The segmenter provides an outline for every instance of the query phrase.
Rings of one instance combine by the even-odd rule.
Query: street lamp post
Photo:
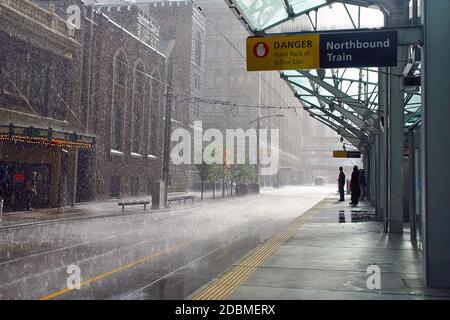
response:
[[[256,132],[257,140],[257,156],[256,173],[257,177],[256,181],[260,186],[260,154],[259,156],[260,150],[260,133],[259,135],[260,129],[260,122],[261,118],[259,112],[260,112],[260,108],[258,108],[257,128]]]
[[[166,97],[165,115],[164,122],[165,120],[164,135],[163,170],[164,192],[164,207],[169,207],[168,196],[168,186],[170,182],[170,146],[171,124],[172,102],[172,97],[168,93]]]
[[[260,154],[259,156],[260,150],[260,137],[259,133],[260,129],[260,123],[261,119],[265,119],[274,117],[278,117],[281,118],[285,116],[282,114],[275,114],[277,115],[273,115],[259,116],[255,119],[249,122],[249,124],[251,124],[256,121],[256,128],[257,134],[256,132],[257,140],[257,153],[256,166],[257,182],[259,185],[260,181]]]

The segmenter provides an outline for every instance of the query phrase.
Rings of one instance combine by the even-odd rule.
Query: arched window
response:
[[[132,109],[131,138],[131,153],[140,154],[141,140],[142,116],[143,112],[145,96],[145,69],[142,61],[138,60],[135,65],[133,72],[133,105]]]
[[[148,124],[149,122],[148,139],[148,154],[156,156],[157,154],[157,136],[158,138],[157,129],[157,117],[161,101],[161,87],[160,78],[156,70],[153,74],[151,82],[151,95],[149,107],[149,117]]]
[[[124,124],[126,94],[127,60],[125,55],[121,49],[115,56],[113,64],[113,97],[111,119],[111,149],[121,151],[123,148]]]

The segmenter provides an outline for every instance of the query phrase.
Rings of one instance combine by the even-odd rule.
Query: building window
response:
[[[157,156],[157,116],[159,112],[160,103],[161,95],[161,87],[160,78],[157,72],[154,72],[151,82],[151,96],[148,115],[149,119],[148,121],[149,125],[148,132],[148,151],[149,155]]]
[[[212,71],[208,71],[206,74],[206,86],[214,86],[215,84],[215,73]]]
[[[201,66],[202,50],[202,37],[200,32],[198,31],[196,32],[195,45],[195,63],[199,66]]]
[[[228,69],[228,85],[232,86],[235,85],[236,77],[236,69]]]
[[[6,43],[5,48],[2,48],[2,53],[0,57],[0,84],[6,92],[22,97],[22,95],[29,99],[30,95],[30,54],[19,49],[13,46],[9,46]]]
[[[194,73],[194,86],[196,89],[200,89],[201,87],[201,75],[196,73]]]
[[[121,177],[119,176],[111,176],[110,185],[110,197],[113,198],[118,198],[120,197],[121,181]]]
[[[140,185],[139,184],[139,177],[134,176],[130,178],[131,186],[131,195],[134,196],[138,196],[139,194]]]
[[[238,51],[237,47],[236,49],[232,47],[230,47],[230,57],[233,58],[239,58],[241,57],[241,53],[242,52]]]
[[[207,58],[216,58],[216,42],[212,41],[209,41],[207,44],[206,48],[207,50]]]
[[[30,53],[26,53],[19,56],[18,71],[18,78],[17,85],[20,91],[24,96],[28,98],[30,95],[29,96],[30,84],[30,62],[29,64],[30,57]]]
[[[12,82],[16,81],[16,72],[15,72],[17,64],[17,56],[11,54],[12,50],[5,50],[0,51],[0,85],[4,91],[11,93],[15,93],[16,91],[13,86]]]
[[[46,92],[46,88],[48,73],[48,68],[43,58],[42,61],[35,56],[32,62],[32,69],[31,74],[32,82],[31,95],[36,102],[42,107],[45,103]],[[65,81],[60,81],[63,82]]]
[[[113,97],[111,119],[111,149],[121,151],[123,148],[124,124],[126,91],[127,65],[127,59],[122,50],[114,57],[113,76]]]
[[[66,118],[66,108],[65,103],[69,103],[68,102],[69,91],[68,93],[69,86],[67,86],[67,74],[71,73],[67,71],[70,70],[70,66],[63,61],[59,61],[55,59],[51,64],[47,72],[50,78],[49,81],[48,95],[47,108],[46,112],[49,117],[62,120]]]
[[[215,83],[213,84],[218,85],[223,85],[223,71],[220,69],[215,69]]]
[[[240,70],[238,69],[235,70],[237,80],[236,81],[237,84],[240,85],[241,85],[245,84],[246,80],[246,74]]]
[[[148,178],[147,183],[147,192],[150,196],[151,195],[154,188],[155,183],[153,179],[152,178]]]
[[[66,118],[67,107],[66,104],[70,104],[69,100],[71,88],[66,81],[71,69],[71,63],[55,55],[45,52],[41,52],[37,50],[33,50],[29,52],[24,49],[9,43],[0,35],[0,43],[5,44],[0,53],[0,91],[20,97],[22,101],[20,104],[25,105],[29,103],[24,101],[27,99],[32,106],[35,112],[40,116],[62,120]]]
[[[131,138],[131,152],[136,154],[140,153],[142,118],[145,96],[145,69],[143,65],[142,61],[138,61],[135,65],[133,72],[133,99],[132,103],[133,105],[132,109]]]

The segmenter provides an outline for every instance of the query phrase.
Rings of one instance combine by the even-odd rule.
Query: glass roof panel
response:
[[[292,8],[295,15],[326,4],[326,0],[250,0],[235,0],[233,1],[240,10],[253,30],[261,30],[279,22],[285,20],[289,17],[288,10],[285,3],[288,3]]]
[[[251,25],[252,29],[260,30],[277,22],[286,19],[288,16],[286,9],[284,0],[236,0],[234,2],[238,8],[240,8],[244,16],[248,20],[247,22]]]
[[[320,6],[326,3],[326,1],[322,0],[288,0],[291,5],[293,9],[296,14],[309,10],[312,8]]]
[[[373,67],[358,68],[326,69],[319,73],[315,70],[286,70],[281,72],[282,76],[291,86],[295,91],[298,98],[308,112],[319,120],[337,127],[343,126],[352,134],[356,132],[367,135],[367,128],[372,127],[377,115],[379,95],[378,90],[379,72],[378,68]],[[263,31],[268,34],[290,32],[318,31],[347,29],[374,28],[384,27],[384,16],[380,9],[361,7],[355,3],[350,4],[320,0],[229,0],[234,3],[248,25],[249,29],[255,34],[259,31]],[[405,122],[415,121],[420,114],[420,104],[415,96],[405,101],[405,119],[410,118]]]
[[[329,30],[359,28],[371,28],[382,27],[384,24],[384,15],[379,9],[361,7],[354,5],[339,3],[328,3],[324,0],[230,0],[239,10],[244,17],[249,26],[252,31],[259,31],[263,30],[267,33],[289,31],[296,31]],[[311,25],[312,21],[304,14],[316,9],[320,9],[317,12],[317,19],[314,23],[315,27]],[[293,17],[288,14],[290,13],[294,15],[295,19],[287,19]],[[309,18],[315,20],[314,15]],[[285,4],[289,3],[289,9]]]

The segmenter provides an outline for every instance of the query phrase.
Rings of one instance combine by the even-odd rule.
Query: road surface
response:
[[[329,186],[304,186],[267,190],[262,190],[260,195],[222,199],[191,208],[169,212],[152,212],[141,214],[69,221],[0,230],[0,299],[184,299],[211,279],[217,276],[275,233],[284,229],[290,222],[336,189]],[[73,286],[80,283],[79,289]]]

